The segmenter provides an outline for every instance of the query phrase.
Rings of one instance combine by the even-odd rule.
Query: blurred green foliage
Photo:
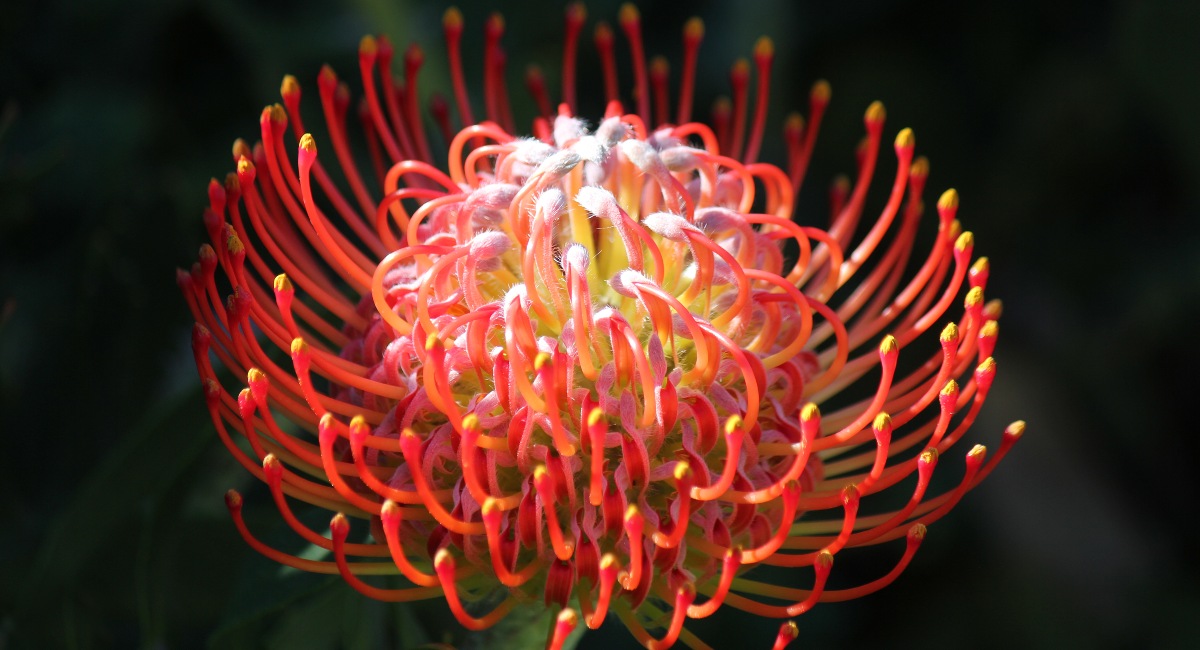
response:
[[[932,162],[931,193],[955,185],[963,197],[962,217],[994,264],[989,293],[1006,299],[999,381],[975,435],[991,441],[1011,418],[1030,420],[1029,437],[992,479],[932,533],[910,571],[887,592],[855,603],[823,606],[799,620],[804,647],[1106,647],[1199,645],[1190,617],[1200,606],[1200,537],[1187,523],[1200,495],[1199,448],[1190,411],[1198,347],[1183,337],[1200,319],[1200,123],[1197,119],[1200,11],[1194,3],[1166,1],[933,3],[887,0],[821,6],[777,0],[737,3],[641,2],[650,52],[678,56],[680,25],[694,12],[707,20],[697,112],[725,88],[727,65],[766,32],[778,45],[771,123],[804,101],[810,83],[821,76],[833,82],[834,96],[800,214],[821,214],[823,182],[850,168],[862,110],[874,98],[888,102],[890,132],[909,124]],[[0,648],[411,647],[455,637],[457,628],[440,602],[404,607],[368,602],[335,579],[286,573],[243,546],[220,501],[228,486],[247,490],[250,525],[283,548],[300,553],[264,496],[218,444],[205,411],[188,350],[189,316],[174,286],[173,268],[189,265],[201,240],[206,180],[230,170],[229,144],[257,133],[258,107],[277,100],[278,80],[289,71],[309,85],[325,61],[353,80],[358,37],[387,31],[399,46],[414,38],[426,49],[425,92],[445,88],[437,4],[363,0],[335,9],[317,1],[98,0],[5,3],[0,10],[0,455]],[[524,64],[544,60],[548,79],[556,79],[561,13],[526,0],[505,3],[514,99]],[[778,625],[727,611],[692,628],[709,642],[766,645]],[[837,568],[869,579],[885,571],[894,556],[885,548]],[[632,645],[629,634],[611,626],[584,639],[583,648]],[[616,2],[589,3],[591,18],[615,19]],[[468,73],[477,73],[478,44],[468,42]],[[467,9],[468,30],[479,30],[485,13]],[[778,160],[782,145],[774,139],[763,157]]]

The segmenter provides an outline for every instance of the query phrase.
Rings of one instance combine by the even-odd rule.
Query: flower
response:
[[[890,583],[906,568],[927,530],[990,472],[1025,429],[1020,421],[1006,429],[996,454],[972,447],[957,487],[937,497],[926,494],[939,457],[964,437],[993,383],[1000,302],[983,300],[990,269],[956,219],[959,197],[950,189],[937,201],[938,233],[924,254],[916,248],[928,162],[915,156],[912,130],[895,135],[896,172],[889,197],[865,235],[857,236],[884,136],[885,110],[878,102],[867,109],[855,181],[834,183],[828,229],[800,224],[792,212],[831,92],[825,81],[813,86],[808,123],[795,114],[785,122],[786,167],[756,161],[764,136],[773,44],[763,37],[754,48],[755,111],[748,120],[750,64],[733,66],[733,103],[718,103],[712,126],[690,121],[701,22],[687,22],[681,88],[671,120],[665,60],[645,64],[638,11],[626,4],[619,15],[634,66],[636,111],[628,114],[618,99],[611,28],[595,28],[609,107],[594,129],[575,116],[575,59],[585,11],[576,3],[566,13],[562,103],[553,115],[541,73],[532,70],[526,81],[540,108],[529,139],[515,137],[504,78],[503,19],[492,15],[485,28],[485,121],[474,122],[459,52],[464,20],[455,8],[445,12],[444,27],[460,130],[452,133],[447,102],[434,98],[431,112],[449,149],[443,169],[431,152],[440,134],[425,132],[417,91],[422,50],[407,50],[402,85],[392,81],[393,48],[385,38],[364,37],[359,50],[368,169],[362,170],[349,143],[349,90],[327,66],[317,78],[325,131],[322,157],[301,119],[301,85],[286,76],[280,104],[263,109],[260,143],[235,142],[236,173],[210,184],[204,222],[212,242],[178,281],[193,313],[195,357],[217,433],[237,461],[267,485],[283,518],[302,538],[331,552],[332,561],[298,558],[262,544],[241,519],[242,496],[231,490],[226,501],[241,536],[260,553],[287,566],[339,575],[368,597],[397,602],[442,596],[463,627],[487,629],[517,606],[536,601],[561,609],[549,646],[558,648],[579,619],[594,629],[612,612],[647,646],[704,645],[683,624],[729,607],[791,620],[820,602],[861,597]],[[891,573],[853,589],[825,589],[836,556],[844,549],[905,538],[905,548]],[[746,574],[759,565],[805,569],[805,589],[754,580]],[[334,512],[328,535],[308,528],[291,510],[297,502]],[[384,589],[362,576],[399,573],[410,586]],[[225,387],[216,365],[246,378],[240,391]],[[775,643],[783,648],[798,632],[788,620]],[[504,594],[486,614],[468,604]],[[898,370],[901,349],[914,361]]]

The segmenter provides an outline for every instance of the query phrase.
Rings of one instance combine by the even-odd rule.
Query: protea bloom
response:
[[[870,228],[859,228],[884,135],[884,108],[871,104],[854,181],[834,183],[828,229],[803,224],[792,211],[831,91],[823,81],[813,87],[808,123],[793,115],[783,129],[789,157],[784,168],[756,161],[764,132],[772,45],[765,37],[754,48],[755,111],[748,119],[750,64],[734,65],[732,109],[719,105],[712,126],[690,121],[692,88],[702,24],[686,24],[681,91],[670,106],[665,63],[644,61],[638,13],[628,4],[619,14],[633,63],[637,110],[628,114],[619,101],[610,28],[596,27],[609,103],[594,129],[575,116],[575,59],[584,10],[577,4],[567,10],[561,103],[553,116],[540,74],[527,79],[541,109],[528,139],[515,137],[508,105],[498,15],[486,23],[485,121],[475,123],[460,64],[461,14],[447,11],[444,26],[461,131],[451,133],[446,103],[435,100],[432,111],[449,149],[444,167],[435,163],[417,99],[421,50],[407,50],[403,83],[392,81],[392,46],[369,36],[360,45],[363,134],[371,165],[360,170],[346,125],[350,93],[328,67],[317,77],[327,143],[321,159],[300,115],[300,85],[289,75],[282,84],[282,103],[262,111],[260,143],[233,145],[237,172],[210,184],[205,224],[212,241],[179,283],[195,316],[194,352],[218,434],[237,460],[268,485],[283,518],[305,540],[329,550],[332,560],[289,556],[258,541],[241,518],[241,496],[230,490],[226,500],[239,531],[254,548],[280,563],[310,571],[338,574],[368,597],[396,601],[442,597],[464,627],[483,630],[526,602],[562,608],[548,645],[556,648],[580,617],[594,629],[612,612],[648,647],[703,646],[683,625],[726,606],[788,620],[817,604],[869,594],[893,581],[907,566],[927,530],[988,474],[1025,428],[1014,422],[989,460],[982,445],[969,450],[958,487],[936,497],[926,493],[938,458],[964,437],[993,383],[999,302],[984,302],[987,259],[972,260],[973,238],[956,220],[958,196],[950,189],[937,201],[938,233],[922,253],[916,242],[928,162],[915,156],[912,130],[900,130],[893,142],[898,165],[888,199]],[[825,589],[835,558],[844,548],[906,539],[894,570],[854,589]],[[335,512],[327,535],[306,527],[292,511],[301,503]],[[746,575],[757,565],[798,568],[795,585],[767,584]],[[412,585],[397,589],[374,586],[361,576],[399,573]],[[224,385],[212,359],[246,382],[240,392]],[[789,620],[775,643],[782,648],[797,632]],[[912,360],[897,371],[901,350]]]

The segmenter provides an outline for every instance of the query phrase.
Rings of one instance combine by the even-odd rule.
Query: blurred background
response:
[[[888,105],[887,138],[909,125],[932,164],[927,203],[949,186],[962,194],[961,218],[993,265],[988,296],[1004,298],[998,379],[971,439],[994,443],[1009,420],[1027,419],[1028,433],[994,475],[935,527],[908,571],[891,588],[862,600],[821,606],[799,619],[802,647],[1200,647],[1194,617],[1200,610],[1200,442],[1192,409],[1200,349],[1190,337],[1200,319],[1200,72],[1200,3],[1163,1],[983,2],[880,0],[832,5],[750,0],[739,2],[640,2],[649,50],[679,62],[681,25],[693,14],[706,20],[696,114],[727,89],[729,64],[765,33],[775,39],[777,57],[769,119],[774,130],[794,107],[807,111],[807,90],[818,77],[831,81],[833,96],[801,204],[801,220],[823,223],[824,187],[835,174],[851,171],[864,108],[877,98]],[[356,49],[361,34],[388,33],[400,49],[413,40],[426,50],[423,92],[446,91],[439,3],[361,0],[333,9],[318,1],[244,0],[52,0],[0,4],[0,522],[0,648],[413,647],[457,630],[440,600],[408,608],[369,602],[333,578],[286,575],[241,543],[221,501],[227,487],[251,487],[212,432],[190,357],[190,317],[175,285],[174,268],[190,265],[202,240],[206,182],[231,170],[230,145],[236,137],[256,138],[260,107],[277,101],[281,75],[294,72],[312,100],[320,64],[331,63],[357,92]],[[527,63],[541,61],[556,94],[562,8],[528,0],[466,9],[468,73],[478,78],[481,25],[492,8],[507,15],[510,89],[520,115],[531,115],[519,78]],[[723,615],[689,628],[717,647],[767,647],[778,624]],[[247,507],[265,538],[293,546],[261,490]],[[583,647],[632,647],[633,638],[614,624],[586,638]],[[884,548],[855,560],[864,577],[884,573],[899,550]],[[589,20],[615,21],[618,2],[589,2]],[[589,38],[580,58],[583,79],[598,70]],[[763,159],[781,161],[780,139],[769,137]],[[886,152],[880,175],[892,173]]]

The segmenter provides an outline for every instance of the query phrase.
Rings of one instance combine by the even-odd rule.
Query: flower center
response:
[[[534,556],[570,559],[578,539],[598,547],[617,544],[633,520],[646,520],[671,550],[677,547],[690,519],[721,546],[757,547],[770,537],[785,482],[820,479],[820,462],[797,463],[801,435],[799,399],[819,371],[818,359],[803,348],[811,342],[817,302],[795,287],[814,278],[811,236],[782,215],[791,214],[789,178],[773,165],[748,165],[693,147],[673,128],[646,135],[636,116],[609,115],[593,133],[565,113],[554,122],[554,143],[514,139],[496,129],[466,129],[458,138],[493,138],[449,172],[452,179],[472,189],[426,202],[409,216],[398,201],[389,208],[411,243],[387,255],[374,271],[368,302],[377,309],[341,352],[343,357],[388,380],[403,396],[387,400],[345,386],[341,399],[378,413],[377,437],[414,437],[413,452],[371,459],[376,467],[393,468],[387,484],[393,489],[453,495],[454,517],[463,522],[492,509],[500,533],[515,535]],[[798,242],[802,255],[786,264],[779,245],[786,238]],[[669,550],[663,568],[703,571]],[[764,213],[750,213],[757,182],[767,189]],[[731,519],[716,499],[745,502]],[[431,469],[429,485],[414,475],[413,465]],[[553,526],[537,527],[533,510],[542,510]],[[421,522],[410,522],[414,533],[432,534]],[[312,164],[301,157],[302,181]],[[490,564],[481,547],[475,559]]]

